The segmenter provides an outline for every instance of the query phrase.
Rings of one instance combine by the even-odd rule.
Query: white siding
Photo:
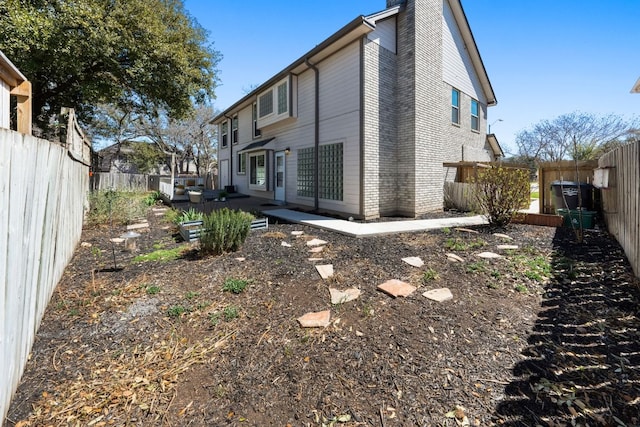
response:
[[[481,102],[482,104],[486,104],[486,98],[481,87],[476,71],[470,58],[466,51],[464,42],[450,7],[448,1],[444,1],[443,20],[443,80],[450,85],[458,89]]]
[[[0,81],[0,128],[8,129],[10,125],[10,89],[7,83],[1,80]]]
[[[396,54],[396,19],[395,16],[375,23],[376,27],[374,31],[368,34],[368,39],[390,51]]]

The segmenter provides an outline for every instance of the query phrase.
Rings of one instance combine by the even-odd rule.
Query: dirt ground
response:
[[[196,245],[185,244],[160,216],[149,215],[150,228],[143,231],[134,254],[109,241],[125,229],[88,228],[50,303],[39,330],[23,379],[14,397],[5,426],[99,426],[110,425],[171,426],[536,426],[625,426],[640,425],[640,330],[638,285],[619,245],[602,230],[587,231],[582,245],[569,230],[516,224],[503,231],[512,241],[481,226],[471,231],[453,229],[360,239],[298,225],[271,224],[268,230],[252,231],[240,251],[215,257],[200,257]],[[418,288],[408,297],[393,298],[376,288],[388,279],[399,279]],[[306,313],[331,310],[331,324],[324,328],[302,329],[297,319]],[[328,290],[356,287],[363,292],[357,300],[332,305]],[[421,295],[427,290],[447,287],[454,299],[438,303]],[[322,279],[313,264],[333,264],[334,277]],[[311,253],[307,242],[314,237],[328,242],[321,252]],[[420,256],[425,266],[415,268],[401,259]],[[498,252],[503,258],[482,259],[479,252]],[[134,260],[134,256],[155,253],[151,260]],[[457,254],[464,262],[449,261],[447,253]],[[519,249],[497,249],[503,244],[517,245]],[[175,259],[173,248],[185,250]],[[247,282],[243,291],[233,286]]]

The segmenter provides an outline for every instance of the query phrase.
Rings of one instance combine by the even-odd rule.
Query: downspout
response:
[[[315,81],[314,124],[314,201],[314,210],[319,210],[319,71],[317,67],[308,60],[308,58],[305,58],[305,64],[315,72]]]
[[[230,153],[229,160],[229,180],[230,178],[229,185],[233,187],[233,143],[232,139],[233,133],[233,118],[228,116],[224,112],[224,117],[231,121],[227,131],[229,146]],[[218,167],[219,170],[219,164]],[[220,186],[220,181],[219,184]]]

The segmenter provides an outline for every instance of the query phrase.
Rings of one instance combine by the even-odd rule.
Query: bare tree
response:
[[[522,131],[517,135],[516,140],[520,156],[534,159],[538,162],[543,161],[557,161],[565,159],[582,160],[596,159],[605,148],[613,146],[629,138],[640,125],[638,118],[627,121],[617,115],[598,116],[593,114],[575,112],[568,114],[562,115],[552,120],[544,120],[534,125],[531,129]]]

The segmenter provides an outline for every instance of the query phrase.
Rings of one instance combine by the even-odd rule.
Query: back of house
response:
[[[386,10],[367,16],[359,16],[212,120],[219,128],[219,181],[222,186],[231,185],[245,194],[366,219],[392,215],[414,216],[442,209],[444,180],[449,175],[442,164],[461,161],[492,161],[496,154],[486,136],[487,107],[496,104],[495,96],[459,0],[388,0]]]

